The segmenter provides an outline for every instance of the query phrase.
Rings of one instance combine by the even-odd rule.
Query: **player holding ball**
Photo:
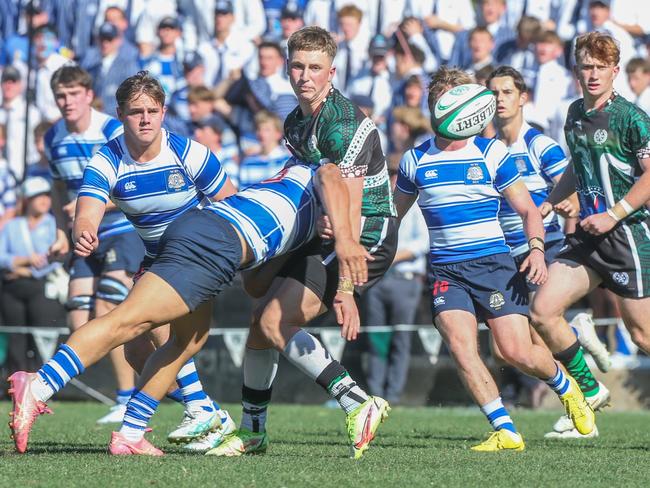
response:
[[[435,136],[404,154],[399,167],[395,201],[399,217],[403,216],[417,199],[429,228],[431,273],[430,284],[434,323],[445,341],[457,365],[462,381],[491,424],[494,431],[487,440],[471,448],[477,451],[524,450],[524,442],[503,404],[496,384],[478,353],[477,320],[486,321],[505,360],[525,373],[545,381],[557,394],[578,431],[587,434],[595,428],[595,417],[574,379],[565,374],[546,348],[533,344],[528,325],[528,293],[524,279],[542,285],[548,277],[544,257],[544,229],[541,217],[504,143],[478,136],[495,114],[495,98],[488,89],[472,83],[471,77],[461,70],[443,67],[431,78],[428,99]],[[529,255],[522,263],[518,274],[498,220],[500,195],[521,216],[530,251]]]

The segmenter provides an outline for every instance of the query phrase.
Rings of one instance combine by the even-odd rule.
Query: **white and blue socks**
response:
[[[122,425],[119,432],[129,441],[136,442],[143,438],[145,431],[150,420],[159,405],[159,401],[151,397],[142,391],[136,390],[128,402]]]
[[[203,390],[202,384],[199,378],[193,358],[192,358],[182,367],[176,378],[177,383],[185,405],[186,409],[192,412],[212,412],[220,409],[219,405],[212,401]]]
[[[556,366],[557,368],[556,374],[551,378],[545,380],[552,390],[560,396],[564,395],[570,389],[571,385],[568,377],[567,377],[559,366]]]
[[[53,395],[61,389],[73,378],[83,373],[85,369],[79,358],[72,348],[63,343],[58,349],[55,355],[44,365],[38,370],[36,378],[32,382],[30,386],[33,395],[39,400],[45,402],[49,400]]]
[[[116,390],[116,403],[119,405],[126,405],[133,394],[136,390],[135,388],[130,388],[132,389],[124,390]]]
[[[482,406],[481,405],[481,410],[487,418],[491,425],[495,431],[506,430],[513,434],[518,434],[513,422],[502,402],[500,395],[494,400]]]

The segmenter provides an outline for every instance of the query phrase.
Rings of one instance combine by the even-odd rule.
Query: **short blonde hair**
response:
[[[471,75],[457,67],[453,67],[441,66],[431,78],[428,88],[428,105],[431,113],[433,113],[435,104],[439,97],[448,90],[456,86],[475,82],[474,78]]]
[[[188,93],[188,103],[207,102],[215,102],[216,98],[214,92],[205,86],[201,85],[199,86],[191,87]]]
[[[620,49],[616,41],[609,35],[598,32],[589,32],[578,37],[576,41],[574,53],[576,63],[580,63],[580,58],[586,54],[596,59],[611,65],[617,66],[620,61]]]
[[[337,49],[336,43],[328,31],[318,26],[310,26],[302,28],[291,35],[287,44],[289,59],[295,51],[321,51],[326,53],[332,61],[336,55]]]
[[[254,119],[255,126],[257,130],[262,124],[267,123],[272,123],[275,129],[282,133],[283,131],[283,124],[280,118],[275,114],[266,110],[262,110],[256,114]]]

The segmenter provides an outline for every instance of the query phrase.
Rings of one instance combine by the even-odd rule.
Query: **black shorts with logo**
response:
[[[485,320],[515,314],[528,316],[529,306],[528,289],[523,275],[517,272],[514,260],[508,253],[500,253],[455,263],[432,265],[429,276],[429,283],[431,295],[431,307],[434,318],[443,311],[462,310],[470,312],[480,320]]]
[[[571,261],[585,266],[595,271],[602,280],[602,286],[610,290],[618,296],[629,298],[641,298],[650,296],[650,221],[646,221],[629,225],[625,224],[619,224],[611,231],[603,235],[595,236],[586,232],[579,226],[574,234],[566,235],[565,246],[557,256],[557,260]]]
[[[297,280],[316,294],[324,305],[331,308],[338,284],[339,272],[333,241],[324,241],[319,238],[315,238],[309,243],[294,252],[279,272],[278,276]],[[381,279],[392,264],[397,248],[397,226],[396,219],[390,217],[386,234],[377,248],[369,252],[376,259],[367,262],[368,268],[368,281],[362,286],[355,288],[355,293],[359,296]]]

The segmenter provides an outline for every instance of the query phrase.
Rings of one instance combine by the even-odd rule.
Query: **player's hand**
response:
[[[527,271],[526,280],[536,285],[542,285],[548,280],[548,272],[544,257],[544,253],[538,250],[531,249],[530,253],[522,263],[519,270],[522,273]]]
[[[69,217],[70,221],[74,221],[77,200],[75,199],[66,204],[62,208],[65,214]]]
[[[67,255],[70,249],[70,244],[67,235],[61,229],[57,229],[55,242],[50,246],[48,253],[49,257],[54,258],[61,258]]]
[[[334,240],[334,234],[330,219],[327,215],[322,215],[317,221],[317,231],[320,238],[326,240]]]
[[[341,327],[341,336],[348,341],[356,340],[360,329],[360,321],[358,309],[353,295],[349,293],[345,293],[337,292],[334,298],[333,306],[336,316],[337,322]]]
[[[335,241],[335,250],[339,264],[339,276],[349,277],[357,287],[367,283],[367,261],[374,261],[374,257],[360,244],[351,238],[343,238]]]
[[[601,235],[610,231],[618,222],[606,212],[596,214],[591,215],[580,221],[579,225],[587,232],[593,235]]]
[[[542,218],[544,218],[550,214],[553,210],[553,205],[547,201],[544,201],[538,208],[541,214]]]
[[[43,267],[47,265],[48,261],[47,256],[41,254],[33,253],[30,257],[30,265],[33,267],[38,269]]]
[[[579,208],[573,204],[572,199],[565,199],[554,206],[554,211],[565,219],[578,217],[579,213]]]
[[[88,231],[82,231],[75,242],[74,249],[75,254],[81,257],[87,257],[91,255],[98,248],[99,242],[97,235]]]

